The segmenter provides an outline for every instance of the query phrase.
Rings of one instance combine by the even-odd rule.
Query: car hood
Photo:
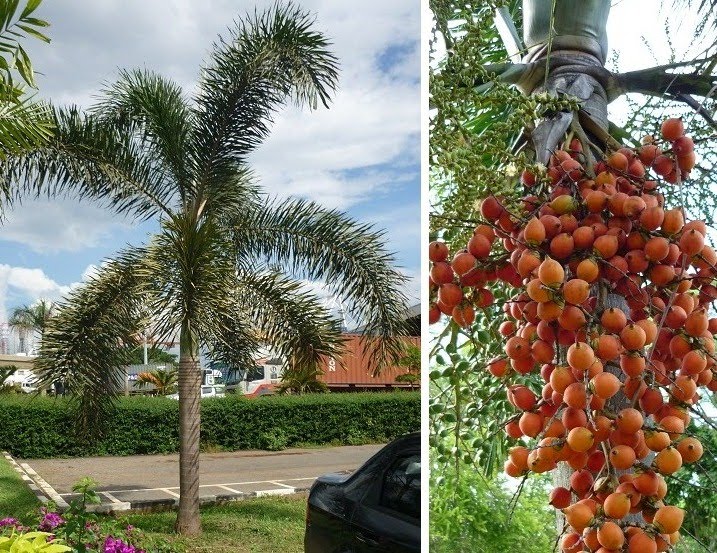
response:
[[[317,478],[316,482],[320,482],[324,484],[340,484],[346,481],[351,475],[354,471],[344,471],[338,472],[325,474]]]

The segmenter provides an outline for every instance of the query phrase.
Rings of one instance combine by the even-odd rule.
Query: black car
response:
[[[420,549],[420,433],[412,433],[397,439],[380,450],[360,468],[351,474],[327,474],[317,479],[310,491],[306,514],[305,553],[418,553]]]

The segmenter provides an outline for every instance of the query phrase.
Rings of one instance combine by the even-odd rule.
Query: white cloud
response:
[[[35,200],[16,206],[7,212],[7,220],[2,223],[2,239],[22,244],[39,253],[74,252],[97,245],[115,229],[131,227],[127,221],[119,217],[111,215],[109,211],[98,206],[69,200]]]
[[[62,285],[50,278],[43,270],[38,268],[16,267],[5,264],[0,264],[0,321],[7,321],[7,307],[6,303],[9,292],[18,293],[32,300],[26,303],[32,303],[40,298],[46,298],[54,301],[58,300],[70,290],[70,286]]]

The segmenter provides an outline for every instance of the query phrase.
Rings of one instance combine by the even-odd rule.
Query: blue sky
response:
[[[327,0],[306,0],[300,4],[317,15],[317,26],[332,38],[341,66],[340,88],[331,109],[311,113],[287,107],[276,119],[271,137],[252,155],[251,164],[268,193],[309,198],[387,230],[387,247],[396,253],[398,263],[410,279],[406,292],[415,299],[419,295],[420,185],[419,139],[420,131],[420,11],[415,0],[364,1],[359,11],[350,3]],[[50,21],[52,44],[26,42],[37,72],[41,96],[59,104],[74,103],[88,107],[103,81],[112,81],[119,68],[145,67],[162,73],[192,91],[201,64],[214,40],[236,18],[257,5],[260,9],[272,3],[222,0],[158,0],[46,1],[36,14]],[[8,212],[0,231],[0,321],[12,307],[44,297],[56,299],[83,279],[84,274],[127,243],[139,244],[156,228],[155,222],[138,223],[111,215],[100,207],[70,199],[29,201]]]

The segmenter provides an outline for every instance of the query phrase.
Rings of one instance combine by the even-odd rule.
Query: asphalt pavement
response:
[[[200,498],[203,503],[229,501],[255,496],[288,494],[307,490],[318,476],[330,472],[354,471],[383,446],[365,445],[323,448],[291,449],[277,452],[251,451],[204,453],[200,455]],[[17,465],[48,497],[62,508],[73,498],[72,487],[80,478],[88,476],[97,481],[102,503],[99,511],[115,511],[146,509],[175,505],[179,497],[179,455],[162,455],[115,457],[97,457],[62,459],[16,459]]]

